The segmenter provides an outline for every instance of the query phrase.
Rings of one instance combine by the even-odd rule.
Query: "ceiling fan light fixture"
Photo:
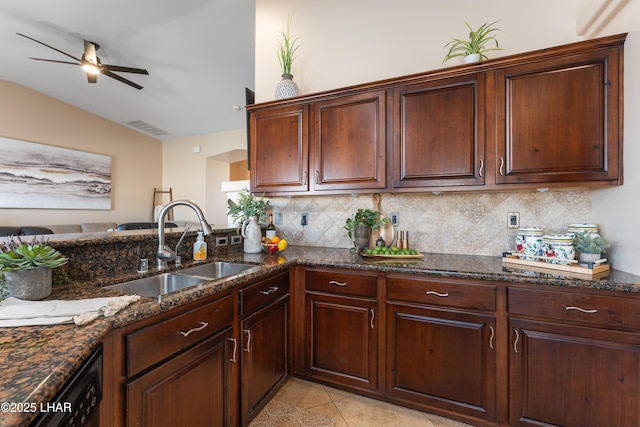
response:
[[[88,62],[84,64],[83,63],[82,67],[84,71],[90,74],[96,75],[100,73],[100,69],[95,65],[91,63]]]

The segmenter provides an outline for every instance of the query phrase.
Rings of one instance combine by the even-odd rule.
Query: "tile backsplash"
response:
[[[448,253],[478,255],[501,255],[504,250],[512,250],[516,229],[507,228],[508,212],[519,212],[521,226],[542,226],[547,234],[565,232],[568,224],[582,222],[589,222],[591,217],[591,196],[589,190],[549,191],[544,192],[535,191],[521,192],[497,192],[422,194],[381,194],[381,213],[387,216],[392,212],[399,212],[399,229],[410,231],[410,246],[422,252]],[[372,195],[329,196],[275,197],[270,199],[275,212],[283,212],[283,225],[277,225],[278,233],[294,245],[349,248],[353,247],[344,228],[345,220],[360,208],[373,208]],[[300,226],[301,213],[308,213],[308,226]]]

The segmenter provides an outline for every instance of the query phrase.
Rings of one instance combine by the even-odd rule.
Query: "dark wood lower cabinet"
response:
[[[548,425],[569,427],[640,426],[639,398],[640,394],[640,339],[639,334],[516,319],[511,319],[510,384],[509,422],[511,426],[533,426]]]
[[[273,395],[277,387],[283,383],[288,377],[288,314],[289,308],[288,297],[250,316],[241,322],[241,331],[243,338],[241,362],[241,425],[246,426],[266,404]]]
[[[126,419],[128,426],[156,427],[161,426],[220,427],[237,425],[237,421],[233,382],[233,370],[236,366],[232,361],[234,347],[232,331],[230,327],[224,332],[202,342],[191,349],[184,352],[157,368],[128,383],[126,387],[127,414]]]

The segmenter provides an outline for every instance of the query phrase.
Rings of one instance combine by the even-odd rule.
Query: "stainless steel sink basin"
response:
[[[258,268],[258,266],[252,264],[248,264],[224,262],[214,262],[184,269],[178,271],[151,276],[104,287],[107,289],[122,292],[128,294],[133,294],[153,297],[166,294],[190,287],[205,283],[209,281],[235,275],[252,268]]]
[[[129,294],[134,294],[144,296],[151,296],[153,297],[173,292],[182,289],[200,284],[205,283],[207,279],[193,277],[172,273],[165,273],[159,275],[151,276],[105,287],[105,289],[113,290]]]
[[[211,280],[235,275],[252,268],[258,268],[258,266],[253,264],[249,264],[225,262],[213,262],[179,270],[177,274],[189,276],[196,276],[199,278],[206,278]]]

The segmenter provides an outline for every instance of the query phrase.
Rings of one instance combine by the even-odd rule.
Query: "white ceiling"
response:
[[[141,121],[167,133],[156,138],[164,140],[242,128],[245,124],[245,87],[254,87],[255,0],[0,0],[0,79],[20,84],[125,126],[130,122]],[[98,54],[102,63],[148,69],[149,75],[116,73],[143,86],[141,91],[108,77],[99,75],[97,84],[89,84],[81,67],[27,59],[33,57],[67,61],[73,61],[60,53],[15,34],[22,33],[79,58],[83,52],[83,39],[100,44]]]

